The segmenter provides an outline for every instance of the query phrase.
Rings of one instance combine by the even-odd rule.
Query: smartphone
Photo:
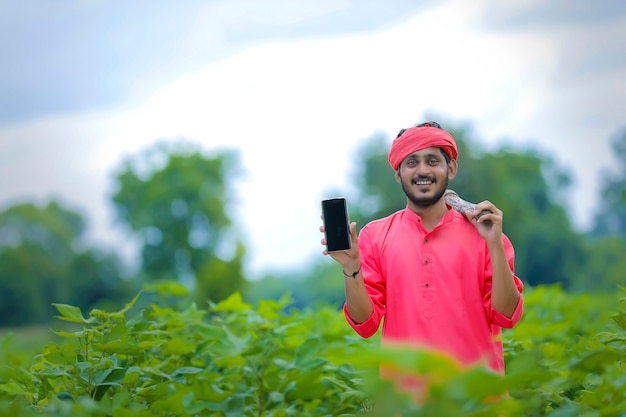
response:
[[[346,198],[341,197],[322,199],[322,213],[328,252],[344,251],[351,248],[351,242],[349,228],[349,220],[347,202]]]

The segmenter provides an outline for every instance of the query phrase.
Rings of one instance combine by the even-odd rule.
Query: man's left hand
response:
[[[501,241],[503,217],[503,213],[494,204],[487,200],[477,204],[475,210],[464,212],[469,221],[476,226],[480,235],[488,242],[494,242]]]

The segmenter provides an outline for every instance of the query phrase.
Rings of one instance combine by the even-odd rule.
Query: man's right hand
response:
[[[361,265],[360,264],[358,241],[356,230],[356,222],[352,222],[349,227],[351,243],[351,247],[349,250],[336,252],[330,252],[326,249],[324,249],[323,254],[328,255],[342,266],[345,273],[350,274],[359,269]],[[326,239],[322,238],[321,243],[324,247],[327,244]],[[318,229],[323,233],[326,231],[323,225]]]

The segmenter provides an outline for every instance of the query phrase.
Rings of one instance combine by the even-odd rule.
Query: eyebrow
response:
[[[413,158],[417,159],[424,158],[442,158],[443,156],[441,155],[430,153],[421,156],[415,153],[409,155],[405,158]]]

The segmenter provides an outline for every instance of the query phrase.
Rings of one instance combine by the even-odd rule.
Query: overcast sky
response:
[[[601,170],[612,164],[608,140],[626,126],[626,2],[618,0],[598,2],[573,0],[507,2],[450,0],[434,1],[208,0],[115,2],[100,0],[21,1],[0,0],[0,197],[0,209],[21,201],[45,201],[56,197],[88,217],[94,242],[120,246],[109,201],[114,173],[125,156],[136,154],[157,140],[184,137],[212,150],[225,146],[239,148],[246,174],[238,189],[240,205],[235,213],[249,244],[248,267],[251,276],[272,269],[298,269],[320,253],[319,202],[329,188],[350,186],[349,167],[358,143],[379,132],[390,135],[434,112],[449,120],[470,122],[476,135],[491,147],[509,143],[555,154],[555,161],[573,173],[571,217],[579,229],[588,227],[602,181]],[[293,209],[287,214],[269,211],[270,200],[287,197]]]

